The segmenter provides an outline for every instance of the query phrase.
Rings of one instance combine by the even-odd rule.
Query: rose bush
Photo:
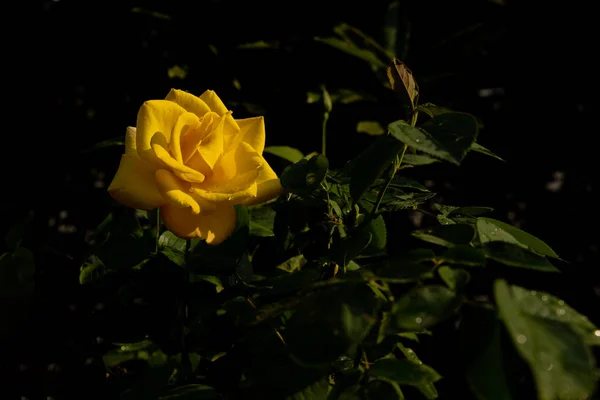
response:
[[[278,177],[262,156],[265,143],[265,130],[263,117],[235,119],[214,91],[208,90],[198,97],[183,91],[172,89],[165,100],[147,100],[139,110],[136,127],[127,127],[125,150],[118,169],[107,192],[118,202],[132,208],[148,210],[160,207],[162,221],[168,229],[182,238],[200,238],[211,244],[218,244],[227,238],[235,228],[236,216],[234,205],[241,204],[249,205],[260,203],[278,196],[282,190]]]

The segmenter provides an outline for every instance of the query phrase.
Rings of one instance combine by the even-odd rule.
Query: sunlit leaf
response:
[[[557,308],[551,305],[546,306],[542,297],[518,286],[509,286],[504,280],[497,280],[494,285],[494,293],[501,317],[511,336],[517,351],[530,367],[535,380],[539,400],[572,399],[589,399],[595,388],[596,378],[594,357],[578,329],[572,322],[577,319],[577,315],[566,316],[567,312],[566,308]]]
[[[269,146],[264,148],[264,152],[275,155],[279,157],[289,161],[295,163],[301,160],[304,156],[302,152],[294,148],[287,146]]]

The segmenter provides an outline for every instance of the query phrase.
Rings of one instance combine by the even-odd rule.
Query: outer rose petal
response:
[[[155,173],[157,187],[161,195],[173,205],[185,208],[189,208],[195,214],[200,214],[200,205],[189,194],[189,183],[185,183],[181,181],[170,171],[163,169],[158,169]]]
[[[138,154],[143,158],[156,164],[159,168],[162,164],[157,158],[152,148],[153,141],[158,136],[162,136],[162,144],[167,148],[171,138],[171,132],[177,121],[180,115],[184,114],[186,110],[180,106],[173,102],[165,100],[151,100],[144,103],[138,112],[137,121],[136,143]]]
[[[227,113],[228,109],[227,108],[222,101],[214,91],[210,90],[206,90],[199,98],[205,102],[209,106],[211,110],[222,116]]]
[[[108,189],[109,193],[113,199],[127,207],[146,210],[150,210],[167,202],[161,195],[156,187],[155,178],[155,169],[152,165],[137,156],[138,155],[124,154],[121,158],[120,164],[116,174]]]
[[[240,139],[249,144],[258,154],[262,155],[265,145],[265,131],[264,118],[260,116],[256,117],[236,120],[236,121],[240,127]]]
[[[282,194],[283,190],[279,179],[275,173],[265,160],[263,166],[263,167],[256,182],[257,184],[257,194],[255,198],[251,198],[243,202],[242,204],[251,205],[259,204],[274,198]]]
[[[171,90],[165,99],[174,102],[182,107],[188,111],[195,114],[199,117],[201,117],[205,114],[210,111],[209,106],[202,100],[196,96],[186,92],[179,90],[175,89],[171,89]]]
[[[198,238],[205,239],[208,244],[216,245],[222,242],[232,234],[236,224],[236,214],[232,205],[223,205],[218,207],[215,212],[207,215],[203,214],[197,215],[192,214],[188,209],[180,208],[169,204],[161,207],[161,216],[167,228],[178,236],[185,239],[194,238]]]

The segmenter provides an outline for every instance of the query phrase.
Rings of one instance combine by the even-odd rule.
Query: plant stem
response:
[[[395,176],[401,165],[408,147],[409,146],[405,144],[402,151],[400,158],[396,165],[394,165],[392,173],[386,183],[383,189],[379,193],[375,205],[370,214],[371,219],[372,217],[373,219],[377,211],[388,188]],[[418,113],[417,111],[414,111],[411,118],[411,126],[415,126],[417,121]]]
[[[157,208],[156,211],[156,235],[155,252],[158,253],[159,246],[160,230],[160,208]]]
[[[326,131],[327,124],[329,117],[329,112],[325,112],[323,116],[322,129],[322,155],[326,157],[326,136],[327,138]]]
[[[182,369],[185,371],[186,375],[193,372],[186,341],[186,337],[189,320],[188,299],[190,280],[189,270],[185,264],[184,269],[184,286],[183,297],[180,311],[182,320],[181,333],[181,348],[182,346],[181,357]],[[189,251],[191,247],[191,240],[186,240],[185,258],[187,259]]]

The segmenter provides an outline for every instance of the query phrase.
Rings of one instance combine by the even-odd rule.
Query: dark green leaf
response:
[[[342,400],[362,400],[361,393],[362,388],[361,385],[352,385],[342,392],[337,399],[334,397],[331,399]],[[328,399],[329,400],[329,396]]]
[[[440,277],[446,284],[449,288],[455,291],[464,291],[470,279],[470,274],[466,271],[462,269],[456,269],[446,266],[442,266],[437,270]]]
[[[169,249],[175,250],[184,253],[186,250],[186,240],[178,237],[170,231],[165,231],[160,235],[158,243],[159,247]]]
[[[365,228],[371,235],[371,240],[369,244],[365,250],[368,253],[377,253],[385,250],[387,241],[387,232],[385,222],[383,216],[379,216],[369,222]]]
[[[431,243],[446,247],[454,247],[458,245],[469,245],[474,236],[474,230],[472,226],[464,224],[455,224],[453,225],[442,225],[430,229],[414,231],[412,235],[421,240]]]
[[[464,245],[457,245],[450,248],[445,251],[437,258],[448,263],[476,267],[485,265],[485,253],[479,249]]]
[[[364,133],[373,136],[378,136],[382,135],[386,133],[386,129],[377,121],[359,121],[355,130],[359,133]]]
[[[403,400],[404,396],[398,384],[391,380],[385,379],[376,379],[369,382],[366,387],[365,391],[365,395],[368,400]]]
[[[94,256],[89,262],[83,265],[80,269],[79,280],[80,284],[85,284],[90,283],[100,278],[105,275],[109,272],[99,258]]]
[[[424,192],[430,192],[427,188],[418,182],[408,178],[400,176],[396,176],[392,181],[389,186],[393,188],[393,187],[402,188],[408,188]]]
[[[159,397],[158,400],[192,400],[199,399],[197,400],[210,399],[216,399],[220,398],[219,394],[211,387],[206,385],[196,384],[187,384],[189,385],[180,386],[170,390],[167,394]]]
[[[456,295],[452,290],[440,285],[429,285],[415,288],[394,303],[390,316],[390,321],[394,322],[397,329],[404,331],[417,331],[428,328],[447,318],[453,314],[460,305],[462,301],[462,297]]]
[[[533,374],[540,400],[569,399],[589,399],[594,390],[596,378],[594,357],[580,333],[575,330],[568,321],[555,318],[556,310],[551,308],[545,309],[550,313],[554,312],[552,318],[543,315],[544,308],[535,309],[533,313],[530,305],[543,306],[544,302],[523,288],[509,285],[504,280],[497,280],[494,286],[494,294],[502,319],[512,338],[517,351],[528,364]]]
[[[275,155],[279,157],[289,161],[295,163],[301,160],[304,156],[302,152],[294,148],[287,146],[269,146],[264,148],[264,152]]]
[[[488,149],[481,145],[475,142],[474,141],[470,148],[471,151],[480,152],[478,153],[484,154],[493,158],[495,158],[501,161],[506,161]]]
[[[303,159],[287,167],[283,172],[280,179],[283,188],[291,192],[302,195],[310,194],[314,190],[319,187],[327,172],[328,168],[328,161],[326,157],[317,153],[316,155],[310,155]]]
[[[493,242],[488,242],[484,245],[484,249],[486,256],[496,261],[509,266],[525,268],[549,272],[560,272],[557,268],[553,266],[551,262],[547,259],[520,246],[510,243],[498,241]]]
[[[328,288],[306,297],[295,313],[288,322],[288,326],[285,337],[295,359],[307,364],[323,364],[332,362],[342,355],[350,351],[364,339],[376,322],[375,313],[380,302],[366,285],[358,284],[340,284]]]
[[[377,277],[390,278],[396,279],[400,282],[407,282],[418,281],[432,272],[432,266],[423,264],[418,262],[405,261],[395,258],[386,261],[382,267],[376,270]]]
[[[547,244],[532,235],[506,223],[494,219],[481,217],[477,219],[477,229],[481,243],[500,241],[514,244],[525,247],[539,254],[556,258],[560,258]]]
[[[441,376],[432,368],[426,365],[413,362],[406,359],[402,360],[388,359],[381,359],[373,364],[369,370],[370,375],[377,378],[385,378],[400,384],[410,385],[415,387],[421,391],[427,399],[433,399],[437,398],[437,389],[431,384],[441,379]]]
[[[446,113],[435,117],[423,124],[421,128],[413,127],[409,124],[401,120],[394,122],[389,125],[390,132],[399,140],[413,148],[423,152],[437,157],[457,165],[461,163],[471,145],[476,138],[478,132],[477,121],[471,115],[463,113]]]
[[[463,313],[460,326],[460,333],[463,346],[462,351],[465,356],[466,376],[470,387],[478,399],[485,400],[512,400],[503,363],[503,350],[501,346],[501,327],[496,312],[478,307],[473,307]]]
[[[406,164],[417,166],[422,165],[428,165],[430,164],[439,162],[439,160],[426,155],[410,154],[405,154],[405,155],[403,159],[403,163]]]
[[[304,388],[290,396],[286,397],[286,400],[313,400],[326,399],[329,388],[329,383],[325,378],[314,383],[309,386]]]
[[[391,212],[406,209],[414,209],[420,205],[426,202],[437,195],[434,193],[409,193],[407,194],[391,196],[391,200],[387,200],[387,195],[386,200],[383,204],[384,208],[385,209],[381,211],[387,211]]]
[[[301,269],[307,262],[306,257],[305,259],[304,255],[300,254],[300,255],[292,257],[276,267],[279,269],[288,272],[293,272]]]
[[[568,325],[571,329],[580,335],[584,342],[590,345],[600,345],[600,332],[596,326],[586,317],[569,306],[562,300],[545,292],[535,291],[530,291],[518,286],[511,286],[513,298],[518,304],[519,308],[522,312],[535,317],[547,319]]]
[[[420,105],[417,107],[417,111],[421,112],[427,115],[431,118],[433,118],[439,115],[447,113],[451,113],[454,112],[450,109],[433,104],[428,102]]]
[[[185,266],[186,262],[185,255],[183,252],[169,248],[165,248],[158,253],[162,254],[175,264],[181,267]]]
[[[271,207],[267,206],[261,206],[257,207],[249,207],[250,218],[249,231],[251,236],[256,236],[265,237],[274,236],[274,221],[276,213]]]
[[[364,151],[354,160],[353,166],[351,171],[350,192],[354,202],[358,202],[363,195],[391,164],[398,154],[402,147],[402,143],[393,137],[387,135],[379,137]]]

